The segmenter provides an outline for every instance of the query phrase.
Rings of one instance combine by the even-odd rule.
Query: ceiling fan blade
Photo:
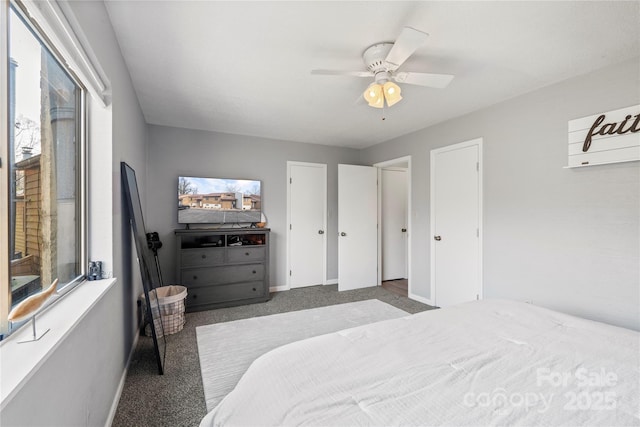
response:
[[[369,71],[351,71],[329,70],[324,70],[321,69],[317,70],[311,70],[311,75],[329,75],[342,76],[363,77],[371,77],[375,74]]]
[[[393,75],[393,79],[397,82],[441,89],[447,87],[454,77],[455,75],[412,72],[398,72]]]
[[[391,70],[394,70],[401,66],[415,51],[425,43],[429,35],[428,34],[410,27],[404,27],[401,33],[393,45],[386,58],[386,62],[392,66]]]

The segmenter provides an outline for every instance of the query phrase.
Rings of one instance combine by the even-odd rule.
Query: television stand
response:
[[[175,230],[177,242],[176,250],[178,283],[187,287],[186,311],[190,312],[253,303],[269,301],[269,250],[270,228],[248,228],[190,229],[186,229]]]

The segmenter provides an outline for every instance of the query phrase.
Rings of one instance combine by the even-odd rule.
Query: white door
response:
[[[405,279],[407,276],[407,171],[400,169],[381,169],[381,226],[382,280]]]
[[[293,288],[322,284],[325,282],[326,258],[326,164],[288,162],[289,174],[289,228],[288,232],[289,286]]]
[[[482,297],[481,272],[481,154],[482,140],[476,140],[431,151],[431,167],[432,191],[431,195],[432,211],[432,281],[434,285],[435,304],[440,307],[444,307],[467,301],[478,299]]]
[[[338,169],[338,224],[339,236],[338,289],[341,291],[369,287],[377,285],[377,169],[373,167],[348,165],[339,164]]]

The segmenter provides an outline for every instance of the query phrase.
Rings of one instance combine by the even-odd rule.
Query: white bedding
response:
[[[310,425],[333,426],[486,425],[640,425],[640,333],[574,317],[527,304],[506,301],[484,300],[359,327],[292,343],[269,352],[255,361],[232,392],[202,420],[201,426],[279,426]]]

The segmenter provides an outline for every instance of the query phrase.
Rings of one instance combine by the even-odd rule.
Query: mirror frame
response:
[[[147,244],[146,231],[144,224],[135,171],[125,162],[121,162],[121,173],[123,188],[123,195],[126,199],[126,203],[129,222],[133,233],[143,285],[146,304],[146,312],[151,328],[159,374],[163,376],[166,354],[166,338],[163,330],[162,317],[155,288],[162,286],[156,268],[150,268],[155,260]],[[159,330],[155,329],[159,324]]]

